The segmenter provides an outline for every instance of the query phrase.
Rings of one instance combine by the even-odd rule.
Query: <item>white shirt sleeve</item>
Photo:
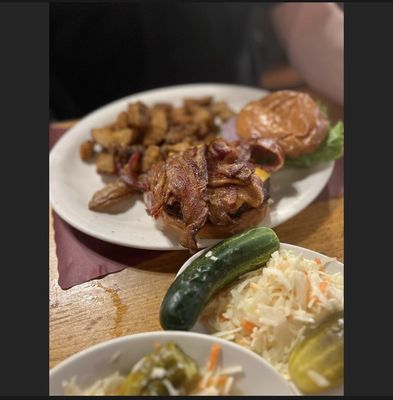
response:
[[[272,9],[273,25],[281,42],[287,53],[292,65],[307,84],[329,97],[334,101],[340,104],[344,103],[344,17],[343,12],[337,4],[333,3],[283,3]]]

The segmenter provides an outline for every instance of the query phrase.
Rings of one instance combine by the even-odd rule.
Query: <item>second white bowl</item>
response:
[[[197,333],[176,331],[161,331],[157,332],[145,333],[132,335],[108,341],[87,349],[62,362],[50,371],[50,395],[64,395],[62,383],[69,380],[75,376],[78,386],[87,386],[92,384],[96,381],[112,374],[117,371],[122,374],[127,374],[135,363],[154,349],[154,344],[158,342],[163,343],[171,341],[177,344],[202,367],[206,365],[212,344],[218,343],[222,349],[220,366],[225,368],[239,365],[243,367],[243,372],[235,376],[234,394],[243,395],[295,395],[286,381],[263,359],[252,352],[228,341],[207,335]]]

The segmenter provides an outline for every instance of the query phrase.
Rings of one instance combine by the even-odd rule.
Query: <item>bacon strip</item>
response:
[[[224,225],[235,224],[237,215],[239,211],[251,208],[258,208],[262,206],[267,197],[264,191],[264,183],[255,175],[253,175],[250,180],[249,184],[241,186],[232,185],[215,188],[208,188],[209,220],[216,225]]]
[[[206,221],[208,213],[206,189],[208,180],[207,168],[205,154],[205,145],[199,145],[186,150],[183,154],[168,159],[165,164],[155,165],[148,174],[149,189],[148,198],[151,203],[148,213],[154,217],[158,218],[164,206],[168,204],[172,205],[177,202],[180,204],[182,218],[186,228],[180,240],[182,245],[192,250],[196,250],[197,246],[195,238],[196,234]]]
[[[158,218],[161,213],[163,208],[168,200],[170,194],[168,190],[168,184],[166,172],[166,166],[165,162],[160,162],[153,165],[147,175],[143,181],[143,187],[146,192],[144,196],[145,203],[147,207],[146,212],[155,218]]]
[[[180,239],[180,243],[184,246],[192,250],[196,250],[197,246],[195,238],[196,234],[206,222],[208,212],[206,190],[208,181],[207,166],[205,156],[205,145],[198,145],[187,150],[180,156],[172,158],[167,161],[167,170],[168,188],[171,193],[180,203],[183,220],[186,226],[185,231]]]
[[[216,139],[208,146],[207,155],[206,154],[209,176],[209,187],[219,187],[227,185],[244,185],[248,183],[251,176],[254,172],[254,167],[249,163],[250,153],[249,149],[245,146],[239,146],[236,142],[228,143],[221,139]]]
[[[250,139],[245,141],[245,145],[250,148],[251,155],[250,155],[255,164],[259,165],[268,172],[275,172],[283,167],[285,159],[284,151],[275,139],[261,138],[257,139]]]

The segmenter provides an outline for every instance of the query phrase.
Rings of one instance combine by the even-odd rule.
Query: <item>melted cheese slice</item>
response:
[[[257,167],[255,169],[255,173],[262,181],[266,181],[270,176],[270,173],[267,172],[261,168]]]
[[[259,204],[253,196],[252,192],[248,192],[247,187],[240,187],[239,189],[238,187],[237,197],[238,195],[236,202],[235,213],[244,203],[248,203],[250,206],[255,208],[259,206]],[[256,167],[255,169],[255,173],[263,182],[267,180],[270,176],[270,174],[261,168],[260,167]]]

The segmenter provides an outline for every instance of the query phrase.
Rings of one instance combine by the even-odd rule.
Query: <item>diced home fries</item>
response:
[[[97,173],[119,177],[124,180],[124,167],[134,175],[132,184],[126,181],[135,190],[135,184],[138,176],[148,171],[154,164],[190,147],[200,143],[208,143],[218,135],[221,123],[225,122],[235,114],[224,101],[215,102],[211,96],[206,96],[201,98],[184,98],[182,106],[177,106],[167,103],[157,103],[149,106],[140,101],[130,103],[126,110],[120,112],[114,121],[102,127],[96,127],[90,131],[91,139],[81,143],[79,150],[80,158],[84,161],[95,161]],[[108,184],[103,190],[105,194],[105,199],[97,192],[89,203],[89,208],[94,211],[107,212],[123,199],[117,194],[117,188]],[[132,155],[139,155],[138,160],[128,167],[127,165]],[[109,193],[111,189],[116,191],[113,193]],[[105,203],[99,201],[103,198]],[[125,195],[124,199],[130,197]]]

